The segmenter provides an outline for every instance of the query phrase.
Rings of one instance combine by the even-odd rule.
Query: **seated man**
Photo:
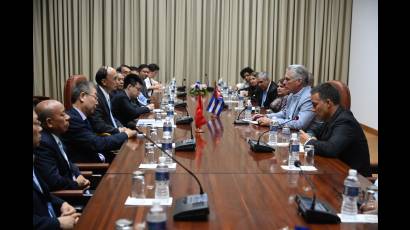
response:
[[[141,105],[147,105],[150,103],[147,86],[146,87],[145,80],[148,76],[150,72],[149,68],[147,64],[140,64],[142,65],[138,66],[138,74],[137,74],[143,82],[142,89],[141,87],[141,92],[138,97],[138,100]]]
[[[117,74],[115,69],[111,67],[103,66],[97,72],[95,77],[97,84],[96,90],[97,90],[98,103],[94,113],[89,117],[91,125],[93,129],[96,133],[108,133],[113,134],[121,132],[123,128],[121,123],[113,116],[111,108],[111,92],[117,88]]]
[[[92,128],[87,118],[94,113],[97,103],[96,89],[93,83],[88,81],[81,81],[74,86],[71,97],[73,107],[66,112],[70,117],[70,121],[68,129],[62,136],[63,142],[66,144],[68,157],[74,162],[106,162],[105,158],[108,157],[108,163],[110,160],[109,151],[116,150],[120,148],[124,141],[135,136],[136,131],[124,127],[120,133],[107,136],[98,136]],[[105,156],[100,153],[105,153]]]
[[[313,137],[303,131],[300,131],[300,140],[302,144],[309,144],[314,145],[316,154],[321,156],[338,158],[357,171],[365,177],[371,176],[369,151],[366,137],[360,125],[354,117],[351,111],[343,109],[340,105],[340,96],[338,91],[329,83],[324,83],[311,90],[311,97],[313,105],[313,111],[316,113],[317,117],[325,122],[320,128],[312,131]]]
[[[113,97],[124,88],[124,80],[125,76],[120,72],[117,71],[116,75],[117,77],[116,85],[116,89],[111,92],[110,96]]]
[[[33,167],[33,229],[72,229],[77,222],[81,214],[75,212],[77,211],[73,207],[63,200],[49,193],[48,187],[47,186],[38,175]],[[40,133],[42,129],[38,120],[37,115],[33,109],[33,148],[35,148],[39,145],[41,137],[41,133]],[[33,153],[33,161],[35,160],[35,156]]]
[[[118,93],[112,100],[113,111],[115,116],[122,122],[120,123],[126,124],[131,121],[137,118],[142,114],[147,113],[154,109],[154,104],[150,104],[147,106],[141,106],[137,99],[141,89],[143,82],[138,76],[133,74],[128,74],[124,81],[124,85],[125,89]]]
[[[36,111],[43,128],[41,135],[41,142],[35,153],[36,155],[34,165],[40,176],[44,179],[51,191],[69,189],[87,189],[90,185],[90,181],[82,176],[77,166],[70,161],[64,149],[64,146],[59,136],[67,131],[70,117],[66,114],[63,104],[55,100],[46,100],[39,103],[36,107]]]
[[[256,93],[256,101],[259,107],[269,108],[269,106],[273,100],[277,97],[277,84],[273,81],[269,77],[267,72],[258,72],[257,75],[258,87]]]
[[[267,115],[269,117],[264,117],[258,118],[258,122],[260,125],[264,125],[268,126],[272,123],[270,118],[275,117],[279,124],[283,124],[287,121],[287,126],[292,129],[304,129],[308,128],[313,119],[315,115],[312,111],[312,103],[310,97],[310,93],[311,87],[307,84],[309,84],[309,73],[306,68],[302,65],[289,65],[286,70],[284,83],[285,89],[289,91],[290,93],[287,99],[285,108],[278,112]],[[255,114],[254,119],[257,118]]]

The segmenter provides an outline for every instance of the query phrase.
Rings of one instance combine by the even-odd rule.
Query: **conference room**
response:
[[[55,1],[33,0],[33,229],[360,229],[378,229],[378,69],[373,67],[378,65],[378,2],[373,0],[323,1],[227,0],[156,0],[114,1],[109,0]]]

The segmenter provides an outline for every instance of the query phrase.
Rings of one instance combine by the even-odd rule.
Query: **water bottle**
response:
[[[162,145],[162,149],[171,156],[173,155],[172,138],[171,136],[164,136],[163,138]],[[162,156],[165,157],[165,162],[166,164],[170,164],[173,163],[172,158],[167,155],[163,153]]]
[[[168,104],[170,107],[170,105],[174,106],[174,97],[170,95],[168,99]]]
[[[270,125],[269,138],[268,144],[274,146],[276,146],[278,141],[277,138],[277,131],[279,127],[279,124],[277,120],[273,119]]]
[[[291,139],[289,144],[290,146],[289,157],[288,164],[289,168],[293,168],[297,166],[294,165],[294,161],[299,160],[299,142],[298,138],[297,133],[292,133]]]
[[[164,123],[163,124],[163,137],[171,137],[172,135],[172,124],[170,120],[171,119],[168,115],[165,119]]]
[[[173,120],[174,118],[174,106],[170,104],[167,105],[167,111],[166,109],[167,115],[168,118],[169,116],[170,120]]]
[[[343,200],[341,210],[341,214],[350,215],[356,215],[358,212],[357,202],[359,194],[360,187],[360,183],[358,180],[357,176],[357,172],[355,169],[351,169],[350,168],[348,177],[344,180],[344,185]]]
[[[248,99],[247,101],[245,113],[245,117],[243,117],[247,120],[251,120],[252,116],[252,105],[251,100]]]
[[[168,199],[169,197],[169,172],[168,167],[165,163],[165,157],[159,157],[159,162],[160,162],[157,167],[155,173],[155,199]]]
[[[242,109],[243,107],[243,103],[244,97],[243,96],[239,94],[238,97],[238,108]]]
[[[152,208],[151,208],[146,217],[146,221],[148,226],[148,230],[165,230],[166,228],[166,224],[167,218],[166,213],[162,207],[160,205],[158,201],[154,201],[153,204]]]

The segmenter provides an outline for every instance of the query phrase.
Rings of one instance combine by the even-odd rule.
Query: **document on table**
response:
[[[378,223],[378,215],[372,214],[365,214],[349,215],[345,215],[340,213],[336,214],[340,217],[342,223]]]
[[[317,168],[313,166],[301,166],[301,169],[298,167],[290,167],[287,165],[281,165],[281,168],[288,171],[299,171],[302,169],[304,171],[317,171]]]
[[[141,169],[156,169],[158,164],[140,164],[139,167]],[[176,169],[176,163],[173,163],[169,164],[165,164],[167,165],[169,169]]]
[[[162,128],[163,126],[163,124],[164,120],[147,119],[138,119],[137,124],[135,125],[140,126],[146,126],[151,125],[155,127]],[[175,128],[176,128],[176,125],[175,125],[173,120],[171,118],[172,127]]]
[[[160,202],[160,205],[167,206],[171,206],[172,204],[173,198],[171,197],[167,199],[161,199],[145,198],[141,198],[127,197],[127,200],[125,201],[125,205],[134,206],[152,206],[154,201],[156,200]]]

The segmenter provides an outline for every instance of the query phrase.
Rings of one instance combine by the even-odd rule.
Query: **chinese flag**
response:
[[[203,110],[202,97],[203,96],[199,95],[197,97],[197,105],[196,109],[195,124],[197,128],[199,128],[206,123],[206,120],[204,116],[203,115]]]

